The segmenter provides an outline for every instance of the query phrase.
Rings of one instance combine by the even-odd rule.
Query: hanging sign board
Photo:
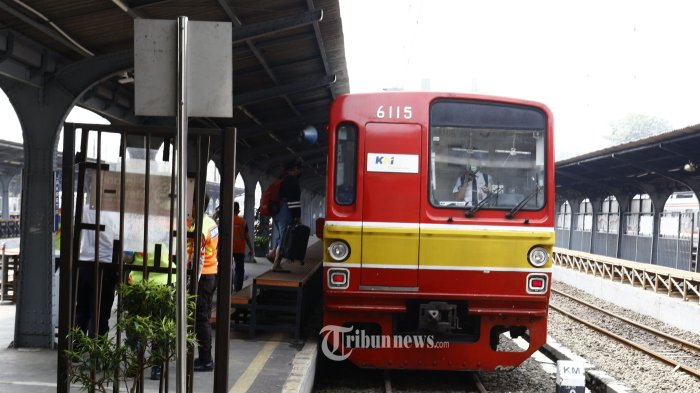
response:
[[[225,22],[210,22],[188,21],[188,28],[188,106],[188,116],[199,117],[232,117],[233,106],[232,93],[232,24]],[[177,82],[177,20],[134,19],[134,66],[135,88],[135,114],[146,116],[176,116]]]

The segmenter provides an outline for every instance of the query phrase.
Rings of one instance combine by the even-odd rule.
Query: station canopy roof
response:
[[[693,190],[697,195],[700,191],[700,124],[681,129],[614,146],[557,162],[556,167],[556,193],[558,199],[605,197],[611,195],[619,197],[624,195],[631,196],[638,194],[657,194],[669,196],[672,192]]]
[[[232,118],[190,118],[190,127],[215,128],[237,127],[239,136],[237,162],[273,175],[278,174],[283,163],[291,158],[301,158],[305,166],[302,186],[322,193],[325,182],[326,128],[330,103],[336,96],[350,92],[338,0],[37,0],[33,1],[0,1],[0,78],[24,81],[28,86],[39,87],[34,76],[38,71],[46,77],[72,63],[93,57],[133,51],[133,22],[135,18],[176,20],[178,16],[186,16],[192,21],[218,21],[233,22],[233,92],[234,112]],[[96,84],[79,98],[78,105],[102,114],[114,124],[163,124],[161,119],[136,117],[133,108],[133,68]],[[320,138],[312,145],[301,142],[299,132],[308,125],[316,127]]]

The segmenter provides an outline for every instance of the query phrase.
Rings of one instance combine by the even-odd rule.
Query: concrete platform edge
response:
[[[315,372],[318,353],[317,348],[317,341],[314,339],[309,339],[305,344],[302,350],[297,353],[292,363],[292,369],[282,389],[282,393],[311,393],[314,385]]]
[[[571,360],[579,362],[583,364],[586,371],[586,379],[596,385],[604,385],[607,393],[638,393],[637,391],[620,382],[610,375],[603,371],[596,369],[594,365],[590,363],[585,359],[576,354],[566,347],[557,342],[555,339],[548,335],[546,343],[541,349],[558,360]]]

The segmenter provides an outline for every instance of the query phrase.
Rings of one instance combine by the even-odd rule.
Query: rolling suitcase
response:
[[[303,264],[311,228],[302,224],[291,224],[286,227],[281,241],[280,252],[281,257],[293,260],[300,260],[302,264]]]

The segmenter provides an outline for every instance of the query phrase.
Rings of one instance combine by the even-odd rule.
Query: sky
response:
[[[5,93],[0,88],[0,139],[16,142],[23,142],[22,132],[19,121],[16,114]],[[70,122],[77,122],[99,124],[110,124],[105,118],[91,111],[78,107],[74,107],[65,121]],[[62,141],[59,141],[59,151],[62,151]]]
[[[605,136],[610,133],[611,123],[630,114],[644,114],[665,119],[676,129],[700,123],[698,106],[700,87],[700,55],[696,25],[700,1],[482,1],[414,0],[340,0],[345,46],[351,93],[380,91],[384,89],[427,90],[486,94],[538,101],[548,105],[554,115],[556,156],[558,160],[600,149],[610,145]]]
[[[611,131],[611,123],[631,114],[643,114],[666,119],[674,130],[700,123],[698,100],[700,89],[700,54],[696,29],[696,21],[700,6],[698,1],[599,0],[577,1],[363,0],[340,0],[347,65],[352,93],[379,91],[386,89],[422,90],[427,85],[429,90],[486,94],[539,101],[549,106],[554,115],[556,156],[558,160],[600,149],[610,144],[605,137]],[[0,139],[22,142],[21,132],[15,115],[4,94],[0,91]],[[76,109],[68,119],[83,122],[99,122],[100,116]]]

